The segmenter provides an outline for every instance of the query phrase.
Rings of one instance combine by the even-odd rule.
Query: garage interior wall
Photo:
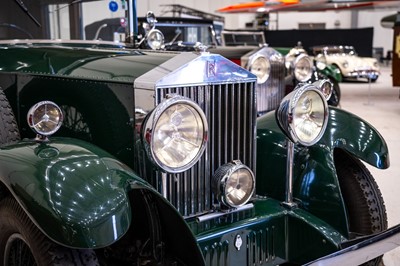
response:
[[[380,21],[383,17],[397,12],[396,8],[386,8],[384,9],[351,11],[349,10],[337,12],[335,11],[325,11],[322,16],[320,12],[285,12],[270,15],[272,29],[278,29],[282,30],[291,29],[298,29],[299,23],[325,23],[327,29],[331,29],[338,28],[342,29],[355,28],[363,28],[374,27],[373,47],[382,47],[385,51],[392,50],[393,36],[393,30],[381,27]],[[159,17],[162,13],[165,5],[177,4],[193,8],[202,11],[225,16],[225,28],[230,29],[241,29],[245,28],[246,23],[251,22],[255,19],[255,14],[223,14],[214,12],[219,8],[244,1],[232,0],[205,0],[201,1],[191,0],[160,0],[156,1],[142,0],[137,0],[137,10],[139,16],[145,16],[146,12],[152,10]],[[108,1],[96,1],[83,4],[83,10],[84,26],[104,18],[123,17],[124,13],[121,9],[116,12],[110,12],[108,8]],[[164,16],[171,16],[170,12]]]

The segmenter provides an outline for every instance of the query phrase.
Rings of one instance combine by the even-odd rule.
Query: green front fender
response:
[[[108,245],[123,235],[129,227],[131,220],[131,213],[127,190],[135,186],[139,187],[144,186],[144,182],[129,173],[125,167],[106,153],[89,144],[77,140],[63,141],[56,140],[48,143],[25,142],[0,150],[0,174],[1,180],[8,188],[15,198],[38,227],[51,239],[66,246],[88,248],[100,247]]]
[[[86,142],[69,139],[55,139],[48,143],[23,142],[0,150],[0,175],[1,181],[8,189],[37,226],[51,239],[60,244],[76,248],[97,248],[106,246],[111,244],[121,237],[129,228],[132,216],[128,192],[133,189],[151,189],[146,183],[133,174],[131,170],[102,150]]]
[[[324,69],[320,70],[319,71],[326,76],[329,77],[333,78],[336,82],[342,82],[342,77],[341,72],[339,68],[333,65],[326,65],[326,67]]]
[[[328,125],[325,133],[319,144],[324,145],[330,149],[339,148],[347,151],[356,157],[373,166],[380,169],[384,169],[388,168],[390,164],[389,157],[389,151],[386,142],[379,132],[371,125],[367,122],[359,117],[342,109],[330,107]]]
[[[343,149],[353,156],[358,158],[378,168],[387,168],[389,164],[388,149],[385,141],[376,129],[360,118],[343,110],[331,107],[329,113],[329,120],[327,128],[323,137],[315,146],[307,147],[295,146],[293,192],[294,197],[300,201],[303,208],[321,219],[325,220],[344,235],[347,235],[347,217],[336,173],[334,155],[334,149]],[[282,201],[285,199],[286,170],[286,138],[276,123],[274,111],[258,119],[257,139],[257,194],[272,197]]]

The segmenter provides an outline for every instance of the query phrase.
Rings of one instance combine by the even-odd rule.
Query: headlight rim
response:
[[[175,94],[167,95],[167,98],[159,104],[147,115],[142,124],[141,133],[141,139],[148,157],[155,166],[168,173],[179,173],[183,172],[187,170],[197,163],[200,158],[203,154],[205,149],[206,149],[208,137],[208,123],[205,115],[202,109],[195,102],[190,99],[186,97]],[[165,164],[159,159],[155,153],[153,137],[153,134],[155,134],[155,129],[160,118],[163,113],[168,109],[178,104],[182,104],[187,105],[194,109],[200,118],[202,122],[203,132],[203,136],[201,146],[198,150],[197,154],[186,164],[178,167],[172,167]],[[147,133],[150,132],[150,135]]]
[[[28,111],[27,116],[27,122],[29,127],[37,134],[46,137],[50,136],[54,134],[61,128],[63,121],[64,116],[62,111],[60,107],[55,103],[53,101],[45,100],[46,101],[42,101],[38,102],[31,107]],[[57,120],[59,121],[53,121],[53,123],[57,122],[52,130],[48,131],[43,131],[36,125],[42,122],[40,120],[38,123],[34,123],[33,119],[36,113],[42,105],[49,105],[57,110],[58,114],[59,114]]]
[[[327,101],[331,98],[333,91],[333,82],[331,80],[327,79],[323,79],[321,80],[316,81],[312,84],[314,85],[320,90]],[[323,88],[325,84],[327,84],[331,87],[330,88],[329,94],[325,94],[323,91]]]
[[[164,41],[165,39],[164,34],[158,29],[154,29],[153,27],[148,33],[146,37],[147,39],[147,45],[153,50],[157,50],[161,49],[164,45]],[[161,40],[160,45],[154,45],[154,43],[149,40],[151,40],[153,36],[157,35],[161,36]]]
[[[294,143],[298,143],[304,146],[311,146],[317,143],[322,137],[326,130],[328,122],[329,114],[328,104],[326,99],[322,92],[313,84],[301,84],[299,88],[296,89],[285,97],[279,105],[275,114],[278,124],[287,137]],[[293,112],[301,96],[308,91],[312,91],[318,94],[322,101],[323,105],[323,124],[317,136],[313,140],[308,142],[301,140],[296,133],[296,131],[293,119],[294,115]]]
[[[256,185],[255,186],[256,181],[255,176],[252,170],[248,166],[244,164],[239,160],[234,160],[230,162],[223,165],[218,168],[214,175],[213,179],[214,193],[217,199],[222,205],[222,207],[233,208],[237,208],[246,205],[250,200],[254,194]],[[244,169],[250,173],[252,188],[250,192],[242,203],[238,204],[234,204],[229,201],[226,194],[227,188],[228,179],[232,176],[232,174],[241,169]]]

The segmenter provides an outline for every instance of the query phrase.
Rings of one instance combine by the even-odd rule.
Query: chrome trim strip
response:
[[[293,206],[295,205],[293,201],[293,177],[294,157],[294,143],[288,139],[287,140],[287,154],[286,175],[286,191],[285,200],[284,204],[288,206]]]
[[[359,265],[379,256],[387,252],[400,246],[400,224],[379,234],[373,236],[363,241],[336,252],[329,255],[316,260],[304,265],[307,266],[350,266]]]
[[[203,215],[196,218],[197,222],[203,222],[212,219],[216,218],[229,214],[233,213],[250,209],[254,207],[254,204],[250,203],[245,205],[244,205],[234,209],[232,211],[226,212],[215,212]]]
[[[30,44],[34,45],[35,44],[44,44],[42,45],[49,44],[78,44],[99,45],[105,45],[125,47],[125,43],[115,42],[111,41],[95,40],[78,40],[56,39],[12,39],[10,40],[0,40],[0,44],[6,44],[10,45],[25,44],[29,45]]]
[[[256,76],[230,61],[219,55],[204,53],[200,54],[188,52],[178,54],[174,57],[139,77],[135,79],[134,87],[144,89],[153,90],[156,88],[161,88],[191,86],[199,86],[209,84],[215,84],[219,83],[224,84],[251,82],[256,80]],[[160,99],[156,99],[157,103]]]

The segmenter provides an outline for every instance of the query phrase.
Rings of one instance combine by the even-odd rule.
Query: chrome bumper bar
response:
[[[354,71],[349,73],[345,75],[343,75],[347,78],[374,78],[379,76],[381,74],[377,71],[371,70],[361,70],[359,71]]]
[[[358,243],[326,256],[304,265],[307,266],[352,266],[359,265],[377,257],[387,252],[400,246],[400,224],[383,232],[366,239]]]

